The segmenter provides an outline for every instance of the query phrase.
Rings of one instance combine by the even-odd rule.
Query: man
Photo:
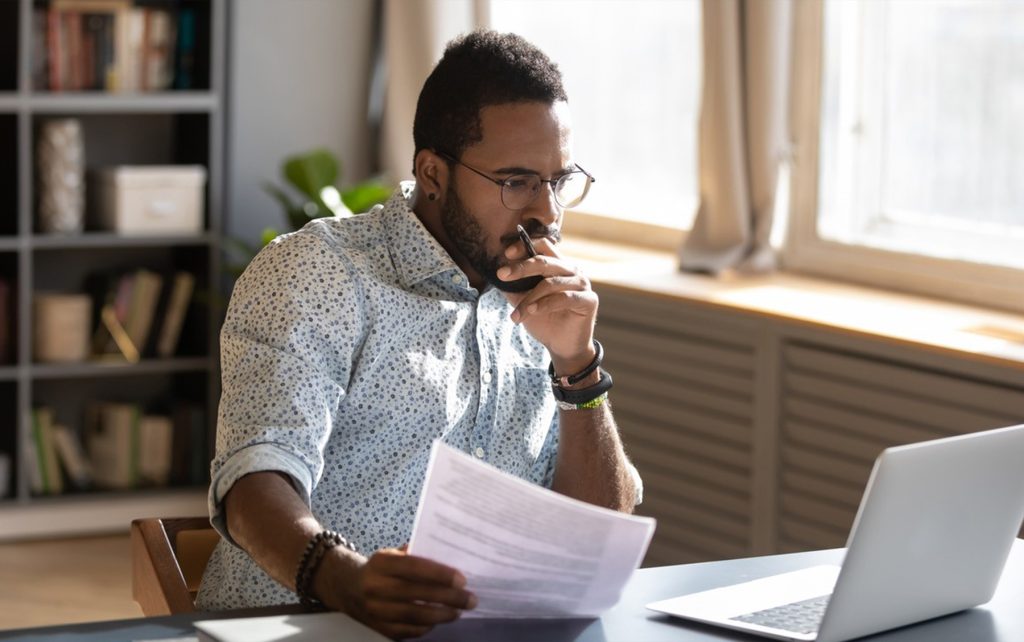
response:
[[[611,379],[601,369],[593,336],[598,300],[589,283],[556,249],[564,208],[582,199],[592,179],[572,159],[568,108],[558,69],[545,55],[518,36],[479,31],[452,42],[421,91],[414,125],[416,182],[403,185],[386,205],[354,218],[319,220],[274,242],[257,256],[236,285],[222,332],[223,389],[210,497],[212,521],[224,538],[208,564],[198,600],[200,608],[215,609],[295,602],[296,594],[350,614],[391,637],[416,636],[476,605],[459,570],[405,553],[432,442],[437,438],[515,475],[585,501],[629,512],[640,497],[639,479],[626,458],[606,398]],[[516,231],[520,224],[532,238],[539,255],[531,258]]]

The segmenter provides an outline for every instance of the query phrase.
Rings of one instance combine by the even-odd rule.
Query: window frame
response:
[[[791,117],[793,125],[794,153],[790,184],[791,199],[784,244],[780,256],[783,268],[790,271],[861,283],[882,288],[906,291],[944,299],[1024,312],[1024,270],[978,263],[964,260],[936,258],[917,254],[844,243],[823,238],[818,234],[821,112],[824,24],[824,0],[809,0],[795,4]]]

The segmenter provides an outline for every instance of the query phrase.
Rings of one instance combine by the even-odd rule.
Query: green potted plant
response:
[[[314,219],[329,216],[348,217],[368,210],[377,204],[385,202],[394,189],[376,178],[364,181],[342,191],[337,188],[341,168],[338,159],[328,150],[320,148],[286,158],[282,165],[282,174],[294,192],[299,193],[296,200],[288,191],[268,182],[263,183],[264,189],[281,204],[288,227],[285,232],[298,230]],[[229,269],[237,278],[258,250],[284,232],[269,226],[262,231],[259,248],[237,239],[231,241],[235,253],[244,260],[229,265]]]

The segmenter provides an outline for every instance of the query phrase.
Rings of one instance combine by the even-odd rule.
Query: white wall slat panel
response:
[[[976,426],[975,430],[1006,425],[1007,418],[1003,415],[976,410],[968,406],[958,405],[952,395],[927,399],[909,396],[899,391],[882,389],[870,384],[835,379],[825,372],[817,372],[806,374],[799,370],[786,368],[785,382],[791,395],[797,395],[802,399],[813,399],[826,400],[840,408],[853,409],[866,416],[878,416],[896,419],[912,424],[933,426],[949,433],[962,432],[964,426]]]
[[[751,506],[753,398],[756,345],[749,323],[736,322],[684,309],[674,302],[611,290],[599,290],[602,308],[596,335],[606,348],[605,367],[616,379],[611,401],[627,452],[645,481],[645,502],[636,512],[657,518],[658,524],[645,565],[674,564],[748,555],[751,541]]]
[[[1024,422],[1024,387],[1016,368],[985,368],[953,356],[941,359],[934,354],[800,326],[730,310],[600,286],[601,312],[596,334],[606,347],[606,367],[616,378],[611,402],[628,452],[644,478],[647,502],[637,510],[660,520],[645,564],[675,564],[774,552],[788,552],[844,545],[875,457],[885,447]]]
[[[806,423],[829,426],[846,433],[870,439],[882,435],[890,437],[893,443],[910,443],[932,439],[943,436],[944,432],[927,426],[917,426],[904,422],[893,421],[877,416],[870,416],[863,413],[799,397],[790,396],[783,400],[788,417],[798,418]]]
[[[693,479],[699,479],[712,489],[743,493],[749,493],[749,471],[725,466],[719,463],[703,459],[699,454],[686,452],[680,449],[672,450],[648,446],[642,439],[630,439],[627,446],[629,454],[642,476],[646,467],[655,468],[665,471],[687,471]],[[689,487],[677,483],[675,492],[681,496],[688,496]]]
[[[924,369],[901,367],[897,364],[869,360],[862,357],[836,352],[826,352],[798,344],[791,344],[787,349],[787,360],[792,368],[833,373],[842,378],[900,391],[930,399],[940,399],[948,395],[959,399],[962,405],[982,409],[1024,408],[1024,391],[988,382],[976,382],[961,376],[953,377],[946,373],[936,373]]]
[[[723,488],[715,488],[702,479],[690,468],[682,466],[669,472],[648,465],[644,470],[645,493],[652,492],[674,501],[687,502],[736,516],[742,521],[749,517],[750,509],[750,495]]]
[[[692,385],[686,382],[668,380],[663,377],[649,374],[639,369],[633,369],[628,377],[615,380],[617,391],[624,392],[628,391],[627,397],[634,397],[641,399],[647,396],[659,397],[667,403],[686,408],[699,407],[711,412],[716,412],[743,422],[752,415],[752,404],[750,398],[741,395],[717,394],[708,394],[707,387]],[[625,365],[621,360],[617,360],[619,366]]]
[[[682,425],[687,426],[690,431],[702,434],[711,439],[729,442],[746,447],[750,438],[750,426],[743,422],[726,420],[720,415],[709,413],[702,413],[695,409],[683,407],[676,403],[660,404],[640,392],[620,389],[616,386],[616,400],[611,403],[617,416],[629,416],[632,421],[654,427],[660,426],[670,430]]]
[[[1001,384],[894,361],[864,356],[803,342],[790,342],[783,345],[780,460],[781,464],[777,524],[779,549],[788,551],[843,546],[875,458],[882,449],[890,446],[1024,422],[1024,390]]]

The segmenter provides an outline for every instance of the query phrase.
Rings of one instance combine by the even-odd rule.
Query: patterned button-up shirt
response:
[[[549,357],[545,348],[509,317],[512,307],[493,286],[479,293],[408,206],[412,183],[405,183],[384,206],[350,219],[321,219],[268,245],[252,262],[235,286],[221,335],[223,383],[209,501],[212,522],[223,537],[208,564],[197,601],[201,609],[223,609],[295,602],[295,595],[270,578],[228,537],[222,506],[224,495],[240,477],[256,471],[286,472],[323,526],[340,532],[364,553],[408,542],[432,442],[437,438],[519,477],[550,487],[558,441],[557,414],[546,371]]]

